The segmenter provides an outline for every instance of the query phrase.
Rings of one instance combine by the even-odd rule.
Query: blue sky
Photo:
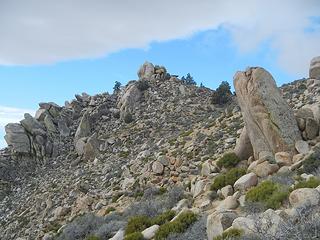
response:
[[[239,6],[239,1],[219,1],[205,0],[201,3],[191,0],[163,1],[171,5],[170,9],[164,9],[162,15],[157,17],[153,14],[140,14],[147,12],[145,0],[130,6],[131,2],[122,0],[114,3],[96,0],[92,1],[81,0],[76,7],[69,1],[57,1],[51,6],[45,6],[38,0],[31,0],[27,6],[16,0],[4,0],[0,5],[0,34],[5,37],[0,40],[0,138],[4,135],[3,126],[9,122],[18,121],[24,112],[34,112],[38,107],[38,102],[53,101],[63,106],[65,100],[71,100],[76,93],[86,92],[92,94],[111,91],[115,81],[119,81],[123,84],[137,78],[136,72],[141,64],[147,60],[155,64],[164,65],[171,74],[184,75],[190,72],[198,84],[202,83],[211,88],[216,88],[222,80],[232,84],[232,78],[236,71],[244,69],[248,66],[262,66],[271,72],[279,85],[304,77],[308,77],[308,69],[311,58],[320,54],[320,2],[311,0],[307,1],[290,0],[264,2],[251,0],[243,1]],[[140,12],[133,12],[132,7],[142,8]],[[183,11],[176,11],[183,2],[184,6]],[[0,139],[0,147],[6,144]]]

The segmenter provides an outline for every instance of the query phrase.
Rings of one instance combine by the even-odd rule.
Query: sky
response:
[[[111,92],[115,81],[125,84],[130,80],[137,79],[137,71],[140,65],[147,60],[155,64],[164,65],[170,73],[182,76],[190,72],[198,84],[202,83],[206,86],[214,89],[223,81],[228,81],[232,86],[232,80],[236,71],[243,70],[249,66],[261,66],[271,72],[278,85],[308,76],[308,70],[311,58],[320,55],[320,0],[314,0],[189,0],[164,0],[160,1],[140,0],[135,1],[127,0],[0,0],[0,147],[5,147],[4,126],[10,122],[19,122],[25,112],[34,113],[38,108],[38,103],[51,101],[63,105],[65,101],[73,99],[75,94],[85,92],[92,95],[103,92]]]

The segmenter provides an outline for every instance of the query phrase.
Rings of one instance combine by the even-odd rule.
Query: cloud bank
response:
[[[156,41],[160,42],[187,37],[198,31],[213,29],[223,26],[230,31],[235,44],[240,52],[246,53],[255,50],[259,44],[268,41],[273,50],[278,53],[278,62],[282,68],[291,73],[298,73],[305,72],[312,56],[320,55],[320,34],[319,21],[314,21],[314,17],[320,15],[320,0],[270,0],[266,1],[256,0],[170,0],[154,1],[140,0],[136,1],[128,0],[57,0],[53,1],[45,0],[1,0],[0,5],[0,65],[21,65],[46,64],[75,59],[97,58],[122,49],[131,48],[146,48],[152,42]]]
[[[33,110],[27,109],[11,108],[13,107],[0,106],[0,148],[2,148],[6,146],[6,142],[4,141],[4,137],[5,133],[4,128],[8,123],[14,123],[18,122],[23,119],[24,115],[24,113],[29,113],[33,116],[35,112]]]

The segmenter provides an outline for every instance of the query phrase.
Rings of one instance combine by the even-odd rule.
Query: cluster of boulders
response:
[[[49,158],[58,156],[58,147],[55,138],[56,135],[69,136],[70,131],[67,125],[68,123],[61,111],[61,107],[53,103],[40,103],[40,109],[36,113],[35,117],[34,117],[27,113],[24,115],[24,119],[19,122],[21,123],[10,123],[5,128],[6,133],[5,138],[14,156],[21,157],[29,156],[41,161],[45,160]]]
[[[103,217],[108,214],[107,209],[111,207],[120,212],[137,200],[146,187],[154,186],[165,188],[177,185],[182,187],[193,201],[182,200],[193,207],[196,212],[208,214],[207,233],[210,240],[230,228],[246,229],[255,219],[240,212],[239,207],[245,206],[245,193],[264,179],[273,174],[291,172],[301,168],[304,162],[319,146],[319,123],[320,115],[319,104],[320,82],[317,78],[318,60],[314,59],[310,71],[311,79],[304,79],[288,84],[278,89],[272,76],[266,70],[256,67],[236,74],[234,80],[237,99],[223,106],[215,106],[210,101],[213,91],[209,89],[185,84],[174,75],[170,75],[165,68],[145,62],[138,71],[139,80],[130,82],[114,94],[103,93],[93,96],[83,93],[61,107],[53,103],[42,103],[34,117],[29,114],[19,123],[6,126],[6,137],[9,147],[0,152],[0,196],[3,200],[0,205],[0,219],[3,223],[0,227],[4,239],[41,239],[55,234],[51,229],[57,223],[61,232],[66,224],[78,215],[91,212]],[[217,162],[221,155],[232,150],[241,159],[236,168],[245,168],[247,172],[231,185],[225,186],[215,192],[209,189],[215,178],[225,173],[226,169],[219,167]],[[263,220],[270,217],[277,223],[284,214],[293,215],[295,209],[311,199],[312,205],[318,203],[319,194],[313,189],[309,190],[297,189],[290,194],[289,200],[292,208],[279,211],[268,210],[259,216]],[[13,170],[28,159],[36,159],[44,165],[31,171],[35,177],[30,178]],[[143,235],[153,234],[158,230],[154,228],[143,231]],[[123,239],[123,229],[115,235],[115,239]],[[302,176],[310,178],[310,174]]]
[[[138,72],[138,75],[139,79],[158,80],[168,80],[172,77],[171,76],[167,71],[165,67],[157,65],[154,66],[152,63],[146,61],[140,68]]]

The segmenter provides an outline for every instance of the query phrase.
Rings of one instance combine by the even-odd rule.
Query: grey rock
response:
[[[259,153],[263,151],[266,151],[274,153],[283,151],[292,153],[295,151],[294,147],[295,141],[301,139],[300,133],[292,110],[287,103],[282,97],[280,92],[276,85],[275,81],[271,75],[263,68],[256,67],[247,69],[245,72],[236,72],[234,79],[234,84],[239,104],[241,108],[243,116],[246,126],[251,126],[247,130],[253,149],[255,158],[258,159]]]
[[[225,230],[231,226],[233,221],[237,218],[237,214],[235,212],[231,211],[226,211],[224,212],[213,213],[207,217],[207,225],[206,223],[207,231],[207,235],[208,239],[212,239],[222,234],[224,230]]]
[[[310,78],[319,79],[320,79],[320,57],[318,56],[319,57],[314,57],[311,61],[310,65],[309,74]]]
[[[6,136],[5,134],[5,139],[8,145],[13,147],[14,152],[19,153],[26,153],[24,154],[30,153],[31,149],[30,140],[25,130],[22,126],[21,124],[15,123],[11,123],[5,126],[5,128]]]
[[[75,142],[81,138],[86,137],[88,137],[91,133],[91,125],[89,117],[89,111],[85,112],[81,119],[80,123],[76,131],[75,136]]]
[[[248,133],[246,127],[244,127],[241,132],[239,139],[237,139],[236,146],[234,150],[235,154],[242,160],[246,160],[251,156],[253,156],[253,150]]]
[[[152,63],[146,61],[140,68],[137,74],[138,74],[139,79],[146,78],[150,78],[155,72],[155,71],[154,67]]]
[[[307,142],[302,140],[298,140],[297,142],[296,140],[295,147],[298,152],[299,153],[303,154],[307,154],[309,151],[309,146]]]
[[[25,128],[26,131],[34,136],[39,135],[46,135],[45,129],[43,125],[29,114],[27,112],[24,116],[24,119],[20,121],[21,125]]]

